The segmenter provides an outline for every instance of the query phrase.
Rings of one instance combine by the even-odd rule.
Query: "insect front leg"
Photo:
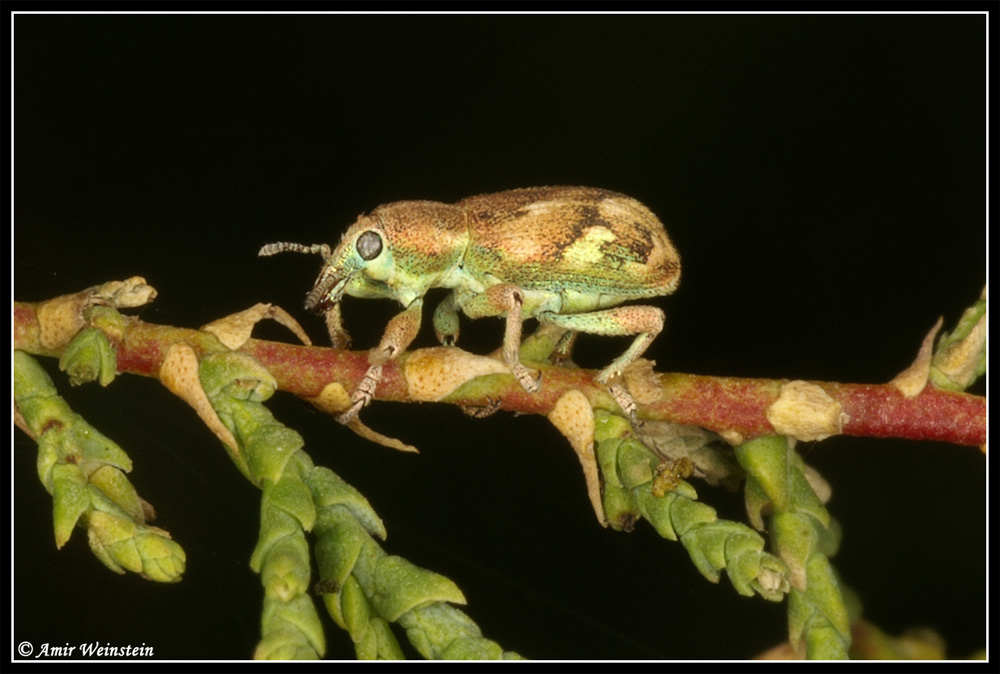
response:
[[[398,357],[412,342],[420,329],[422,308],[422,298],[417,298],[402,312],[393,318],[389,323],[378,346],[369,351],[369,367],[361,381],[351,396],[351,406],[337,418],[340,423],[346,424],[356,417],[362,408],[370,402],[381,379],[383,364]]]
[[[349,348],[351,341],[350,336],[344,328],[342,323],[341,306],[339,302],[334,304],[324,312],[324,320],[331,340],[331,344],[334,348],[343,349]]]

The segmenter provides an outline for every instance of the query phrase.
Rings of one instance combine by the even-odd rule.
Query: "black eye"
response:
[[[366,231],[359,236],[356,242],[356,248],[361,257],[365,260],[371,260],[377,257],[382,251],[382,241],[379,235],[373,231]]]

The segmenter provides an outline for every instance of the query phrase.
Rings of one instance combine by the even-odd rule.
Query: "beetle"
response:
[[[351,407],[338,418],[348,424],[374,395],[384,364],[403,353],[419,332],[424,296],[430,289],[442,287],[453,290],[434,311],[433,322],[438,339],[445,345],[454,345],[459,335],[459,310],[474,319],[489,316],[507,317],[501,357],[525,391],[537,392],[540,380],[518,359],[523,319],[531,317],[576,332],[606,335],[637,335],[627,350],[596,375],[597,382],[607,385],[647,349],[664,324],[664,312],[655,306],[619,305],[627,301],[671,294],[680,279],[680,258],[660,220],[640,202],[620,193],[591,187],[553,186],[516,189],[470,197],[452,204],[429,201],[402,201],[381,205],[352,224],[333,251],[325,243],[311,246],[282,242],[265,245],[258,255],[267,256],[286,251],[322,254],[324,265],[305,303],[306,308],[324,314],[333,345],[342,349],[350,343],[342,324],[340,302],[344,294],[362,298],[392,298],[405,308],[390,321],[378,346],[369,352],[369,369],[351,398]]]

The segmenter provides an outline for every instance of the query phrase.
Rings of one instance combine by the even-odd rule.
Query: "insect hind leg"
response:
[[[628,349],[597,375],[596,379],[600,384],[605,384],[618,375],[631,363],[641,356],[658,334],[662,331],[665,319],[664,313],[661,309],[651,306],[621,306],[608,309],[578,314],[559,314],[552,312],[544,312],[538,315],[538,319],[573,331],[599,335],[618,336],[638,335]]]

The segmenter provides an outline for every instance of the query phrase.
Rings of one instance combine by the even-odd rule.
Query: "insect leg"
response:
[[[418,333],[421,321],[422,298],[417,298],[403,311],[390,321],[378,346],[369,351],[369,367],[361,381],[351,396],[351,406],[338,417],[338,421],[345,424],[352,420],[372,399],[382,376],[382,366],[387,362],[399,356],[412,342]]]
[[[445,346],[452,346],[456,344],[460,330],[460,324],[456,301],[456,292],[452,291],[436,308],[433,315],[433,324],[438,341]]]
[[[351,341],[350,336],[344,328],[342,323],[341,306],[339,302],[337,302],[324,312],[324,318],[329,335],[331,339],[331,344],[334,348],[345,349],[349,348]]]
[[[558,365],[572,364],[572,351],[579,333],[578,331],[568,330],[559,340],[551,357],[552,363]]]
[[[540,321],[551,323],[571,330],[593,334],[615,336],[638,335],[629,348],[596,376],[596,380],[602,384],[606,384],[613,378],[619,375],[631,363],[639,357],[662,330],[664,322],[664,313],[660,308],[649,306],[622,306],[609,309],[577,314],[558,314],[551,312],[544,312],[537,315]]]
[[[536,392],[540,386],[536,374],[520,362],[519,352],[521,343],[523,314],[522,309],[524,298],[523,292],[516,284],[502,283],[489,287],[484,293],[473,296],[464,301],[459,298],[458,304],[469,317],[474,318],[506,315],[506,325],[502,353],[503,360],[522,387],[529,392]]]

